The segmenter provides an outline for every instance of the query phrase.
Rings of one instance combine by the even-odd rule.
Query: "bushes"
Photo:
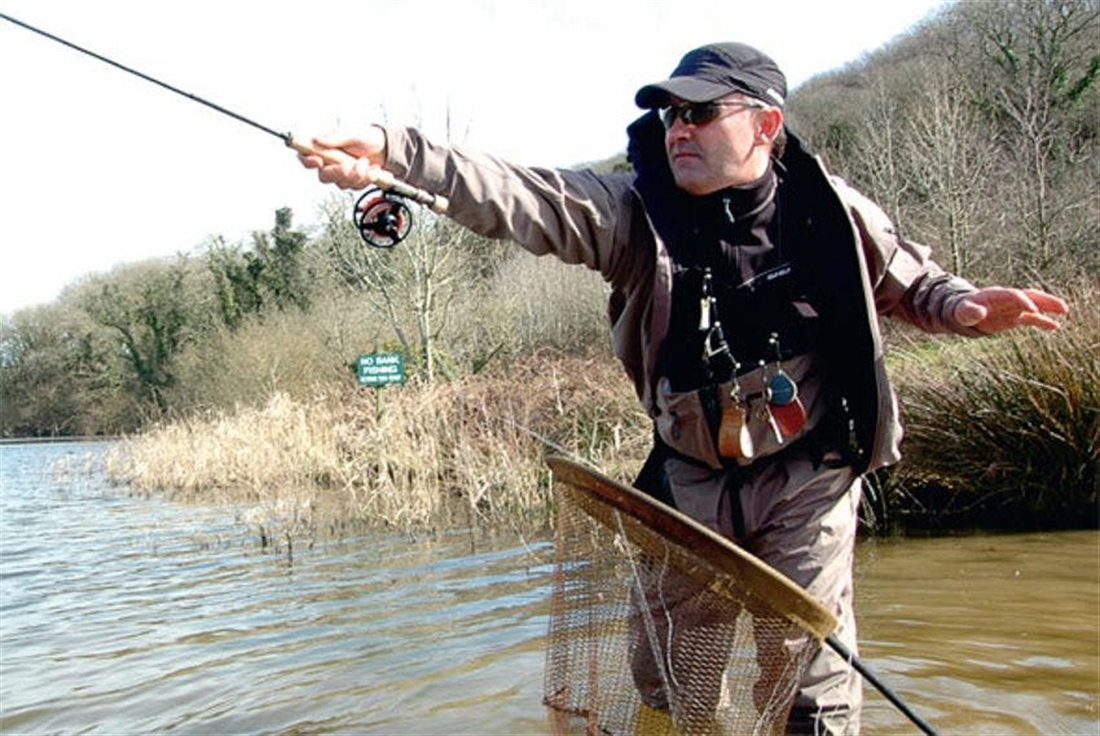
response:
[[[918,348],[899,352],[892,366],[906,425],[905,458],[890,476],[881,509],[890,518],[905,517],[905,524],[1090,527],[1097,526],[1097,496],[1100,483],[1100,324],[1094,312],[1098,288],[1094,285],[1078,288],[1071,298],[1076,310],[1061,331],[1051,334],[1025,330],[985,340],[923,341]]]

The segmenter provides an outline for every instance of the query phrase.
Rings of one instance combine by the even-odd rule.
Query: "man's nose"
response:
[[[694,125],[684,122],[678,115],[670,126],[666,131],[666,141],[680,140],[690,138],[695,129]]]

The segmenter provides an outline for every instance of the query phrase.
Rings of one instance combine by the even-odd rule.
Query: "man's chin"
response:
[[[690,165],[686,166],[679,166],[674,164],[672,168],[673,175],[676,185],[681,189],[690,194],[697,196],[701,196],[708,193],[713,190],[708,187],[708,182],[696,173],[692,171]]]

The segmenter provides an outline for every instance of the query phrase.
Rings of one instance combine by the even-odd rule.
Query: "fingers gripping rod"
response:
[[[439,214],[445,214],[449,204],[447,198],[413,186],[397,178],[391,173],[379,167],[371,167],[368,175],[372,184],[380,189],[388,191],[428,207]],[[290,133],[280,133],[269,131],[283,139],[287,146],[304,155],[318,156],[328,163],[337,164],[352,164],[356,159],[339,149],[318,149],[295,139]]]
[[[145,80],[279,138],[289,147],[301,154],[318,156],[328,163],[343,164],[354,162],[355,158],[337,149],[318,149],[297,140],[290,134],[277,131],[233,111],[106,57],[19,20],[1,12],[0,18]],[[389,172],[379,167],[372,167],[369,173],[373,185],[426,206],[440,214],[445,213],[449,203],[445,197],[415,187],[398,179]]]

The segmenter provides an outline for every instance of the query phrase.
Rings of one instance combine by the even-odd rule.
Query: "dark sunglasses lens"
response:
[[[720,106],[713,103],[701,103],[696,105],[692,105],[688,110],[688,122],[694,125],[699,126],[705,125],[713,121],[719,116],[720,110]]]
[[[665,127],[670,129],[678,118],[688,125],[702,126],[713,121],[719,116],[720,106],[713,103],[695,103],[666,108],[661,114]]]

